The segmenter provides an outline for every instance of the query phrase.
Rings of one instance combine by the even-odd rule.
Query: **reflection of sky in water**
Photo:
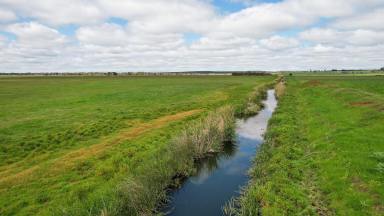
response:
[[[211,172],[209,170],[205,169],[204,169],[200,171],[198,176],[192,177],[190,178],[190,182],[194,184],[201,184],[205,182],[211,175],[210,176]]]
[[[227,168],[225,173],[228,175],[244,174],[248,170],[248,166],[246,164],[240,163],[235,163],[233,164]]]
[[[181,215],[186,216],[191,215],[222,215],[222,206],[234,196],[237,196],[240,187],[246,184],[248,180],[247,171],[251,167],[253,158],[256,152],[258,146],[263,140],[262,136],[266,129],[268,121],[277,104],[274,95],[274,90],[268,91],[268,100],[264,101],[265,107],[257,116],[244,120],[237,121],[236,138],[236,145],[226,149],[224,153],[204,159],[197,167],[197,172],[195,176],[189,178],[180,189],[172,193],[172,200],[169,206],[163,210],[172,212],[167,215]]]
[[[263,139],[263,134],[264,134],[267,127],[268,121],[271,116],[273,111],[276,107],[277,106],[277,102],[273,96],[274,92],[274,91],[269,90],[271,91],[268,91],[268,99],[270,99],[263,102],[265,107],[264,109],[259,112],[257,116],[243,120],[238,120],[237,125],[237,129],[236,131],[238,136],[243,137],[250,138],[248,139],[258,140],[260,143]]]

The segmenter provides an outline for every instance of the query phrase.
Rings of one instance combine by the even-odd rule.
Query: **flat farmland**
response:
[[[284,95],[280,97],[279,106],[270,121],[265,143],[257,154],[254,166],[251,172],[252,180],[240,201],[239,215],[252,215],[260,211],[265,215],[384,215],[384,76],[310,76],[300,75],[286,76],[286,87]]]
[[[81,215],[109,213],[116,214],[116,207],[121,199],[115,189],[123,182],[141,182],[129,188],[139,188],[149,185],[144,178],[149,172],[157,175],[155,179],[163,184],[175,173],[164,165],[164,170],[158,167],[169,155],[165,153],[172,137],[185,127],[187,123],[203,117],[220,107],[231,105],[237,111],[241,110],[250,94],[256,88],[273,82],[276,77],[270,76],[261,77],[251,76],[200,76],[134,77],[78,77],[4,77],[0,79],[0,215]],[[150,201],[136,197],[128,197],[126,202],[146,202],[152,206],[156,199]],[[147,186],[146,191],[159,191],[159,189]],[[137,176],[143,176],[138,181]],[[138,213],[144,210],[136,209]]]

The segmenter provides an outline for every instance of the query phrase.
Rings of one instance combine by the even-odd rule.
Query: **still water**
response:
[[[248,182],[249,178],[246,173],[250,168],[254,157],[258,148],[263,141],[263,135],[267,127],[268,122],[277,105],[277,101],[274,94],[274,90],[268,90],[267,95],[267,99],[263,102],[265,106],[256,116],[248,118],[244,120],[237,120],[236,133],[236,141],[235,145],[227,145],[221,154],[207,158],[197,165],[197,173],[193,176],[189,177],[180,189],[175,190],[171,195],[171,200],[168,205],[164,210],[166,215],[175,216],[206,216],[223,215],[222,207],[233,197],[238,196],[240,188]]]

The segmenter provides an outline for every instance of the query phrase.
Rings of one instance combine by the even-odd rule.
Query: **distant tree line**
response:
[[[246,72],[235,72],[231,74],[234,76],[264,76],[271,75],[271,73],[262,71],[250,71]]]
[[[240,76],[264,76],[271,75],[271,72],[261,71],[187,71],[183,72],[26,72],[22,73],[6,72],[0,73],[0,76],[181,76],[200,75],[204,76],[205,75],[217,75]],[[384,67],[376,70],[370,70],[358,69],[352,70],[344,69],[320,70],[300,71],[296,71],[299,72],[319,73],[323,72],[348,73],[353,73],[357,74],[384,71]]]
[[[204,75],[215,75],[242,76],[246,75],[261,76],[270,75],[270,73],[261,71],[249,71],[241,72],[243,71],[235,72],[236,71],[231,72],[225,71],[226,72],[216,71],[190,71],[186,72],[36,72],[14,73],[12,72],[0,73],[0,75],[14,76],[72,76],[173,76]]]
[[[293,71],[296,72],[313,73],[318,73],[331,72],[335,73],[352,74],[358,74],[369,73],[373,73],[377,72],[384,71],[384,66],[383,68],[370,70],[368,69],[341,69],[323,70],[318,70],[300,71]],[[282,72],[286,72],[284,71],[279,71]],[[288,72],[290,73],[289,70]]]

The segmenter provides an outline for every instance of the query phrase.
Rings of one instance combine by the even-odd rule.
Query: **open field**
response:
[[[130,203],[132,208],[125,211],[131,213],[149,211],[163,195],[163,190],[177,170],[189,169],[185,164],[175,162],[168,150],[171,139],[182,131],[187,124],[202,118],[210,112],[226,105],[232,105],[238,114],[243,110],[250,93],[257,87],[273,82],[274,76],[261,77],[231,76],[209,77],[201,77],[17,77],[0,78],[0,171],[0,215],[61,215],[118,214],[121,206]],[[137,195],[134,191],[139,191],[141,195]],[[127,190],[125,194],[120,191]]]
[[[252,181],[239,202],[241,207],[236,213],[240,215],[255,215],[261,211],[262,215],[384,215],[384,77],[326,76],[322,77],[310,76],[298,76],[286,77],[287,81],[285,92],[281,97],[277,110],[271,120],[266,137],[266,142],[258,153],[251,173]]]
[[[272,84],[277,77],[234,76],[193,76],[177,77],[5,77],[0,79],[0,104],[2,108],[0,115],[0,215],[152,215],[160,200],[166,199],[165,188],[178,182],[177,176],[189,175],[193,170],[193,158],[202,157],[206,152],[220,149],[219,143],[230,138],[234,112],[239,116],[248,116],[260,110],[260,89]],[[239,200],[240,208],[231,210],[240,215],[254,215],[261,211],[263,215],[384,215],[384,76],[307,76],[299,74],[285,77],[286,84],[276,84],[276,94],[279,99],[278,107],[269,124],[266,140],[257,154],[251,173],[252,180]]]
[[[281,73],[287,76],[291,75],[292,76],[339,76],[384,76],[384,70],[347,70],[343,71],[337,70],[339,71],[313,71],[289,72],[283,72]]]

